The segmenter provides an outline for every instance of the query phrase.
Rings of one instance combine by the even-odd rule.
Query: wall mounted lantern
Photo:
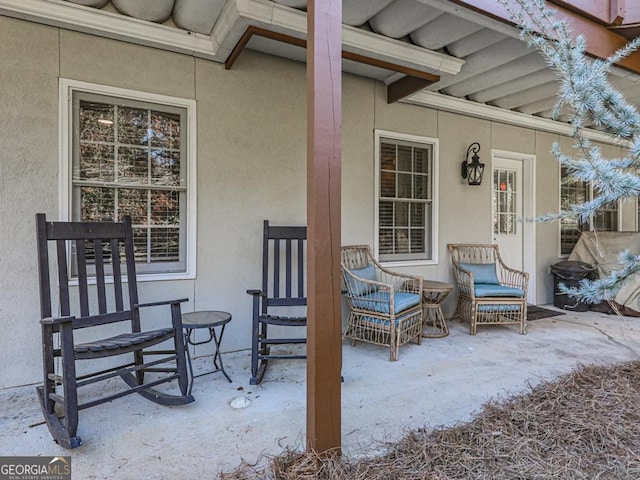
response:
[[[480,147],[479,142],[474,142],[469,147],[467,151],[465,160],[461,163],[461,172],[462,178],[467,180],[469,185],[480,185],[482,180],[485,164],[480,162],[478,154]],[[473,154],[470,162],[469,160],[470,152]]]

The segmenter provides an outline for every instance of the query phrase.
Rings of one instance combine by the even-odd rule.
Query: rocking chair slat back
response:
[[[57,265],[58,271],[58,280],[59,296],[61,315],[66,316],[70,315],[69,286],[66,255],[67,255],[66,245],[64,240],[57,240],[56,242],[58,263]]]
[[[86,254],[84,246],[84,240],[75,240],[75,251],[77,262],[79,293],[80,313],[82,317],[89,316],[89,300],[88,287],[87,264]]]
[[[40,302],[41,318],[48,318],[52,316],[52,311],[51,300],[49,294],[43,294],[43,292],[51,292],[50,276],[48,267],[49,263],[49,259],[47,243],[47,234],[46,219],[44,215],[37,215],[36,219],[37,241],[38,269],[40,290]]]
[[[115,238],[110,241],[111,254],[112,256],[113,279],[115,303],[115,307],[116,311],[124,311],[123,302],[122,277],[120,263],[120,254],[118,246],[118,242]]]
[[[95,259],[96,279],[98,303],[98,310],[100,314],[106,313],[107,309],[105,282],[105,277],[104,258],[102,250],[102,243],[98,240],[93,240],[93,246],[95,254]]]
[[[262,313],[266,314],[269,306],[306,306],[304,261],[306,240],[306,227],[278,226],[270,226],[265,222],[265,231],[263,239],[263,268],[262,291],[267,294],[262,304]]]
[[[39,249],[40,260],[41,312],[43,318],[52,316],[51,273],[57,274],[57,285],[60,314],[65,317],[74,314],[79,318],[89,317],[93,314],[108,316],[110,310],[117,312],[125,312],[125,304],[123,294],[123,272],[121,251],[127,251],[125,244],[127,240],[123,223],[92,224],[92,230],[98,238],[87,238],[91,235],[81,232],[81,224],[50,222],[46,226],[46,235]],[[56,243],[56,263],[50,263],[46,244],[47,237]],[[77,281],[77,310],[72,305],[69,284],[71,279]],[[137,303],[137,287],[135,282],[129,282],[129,305]],[[125,257],[128,265],[124,271],[135,278],[135,259],[131,248],[131,259]],[[134,320],[131,313],[127,319],[117,316],[123,320]],[[75,274],[75,278],[71,277],[69,267]],[[128,305],[127,311],[132,311]]]

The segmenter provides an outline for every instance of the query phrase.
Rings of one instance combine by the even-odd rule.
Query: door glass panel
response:
[[[496,169],[493,176],[494,183],[493,187],[494,209],[494,234],[507,235],[517,235],[517,220],[516,216],[517,212],[517,185],[516,170]]]

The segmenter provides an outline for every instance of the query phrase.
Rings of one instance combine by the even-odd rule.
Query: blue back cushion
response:
[[[369,293],[376,290],[376,286],[371,285],[357,280],[352,277],[347,275],[346,277],[352,294],[358,296]],[[366,280],[377,281],[375,266],[373,263],[369,263],[367,266],[361,269],[355,269],[350,271],[355,275]]]
[[[471,264],[459,263],[460,267],[472,273],[474,277],[474,283],[479,284],[500,284],[497,277],[495,264],[492,263],[488,264]]]

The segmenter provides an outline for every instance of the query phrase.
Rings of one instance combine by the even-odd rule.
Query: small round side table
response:
[[[445,319],[441,309],[441,304],[453,289],[452,285],[444,282],[424,280],[423,285],[423,337],[430,338],[438,338],[447,336],[449,333]]]
[[[188,389],[188,394],[190,394],[196,377],[218,372],[222,372],[228,381],[233,382],[224,369],[220,352],[220,346],[226,324],[230,322],[232,317],[230,313],[222,311],[195,311],[197,312],[186,313],[182,315],[182,322],[185,333],[184,338],[190,376],[190,381]],[[215,350],[213,359],[214,369],[194,376],[188,345],[202,345],[210,342],[213,341]],[[203,328],[209,328],[209,338],[203,341],[196,342],[194,331]],[[215,329],[220,327],[219,334],[217,334]]]

